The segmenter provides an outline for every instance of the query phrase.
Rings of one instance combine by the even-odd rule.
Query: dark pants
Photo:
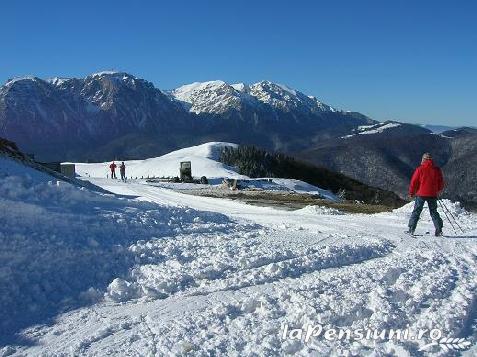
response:
[[[116,175],[114,170],[111,170],[111,178],[112,178],[116,179]]]
[[[437,198],[433,197],[422,197],[416,196],[414,208],[409,221],[409,229],[413,232],[416,228],[419,219],[424,206],[424,203],[427,202],[433,223],[436,230],[442,230],[443,222],[437,210]]]
[[[125,171],[122,171],[120,172],[121,176],[121,180],[126,181]]]

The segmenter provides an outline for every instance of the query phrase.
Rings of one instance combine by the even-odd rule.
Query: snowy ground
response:
[[[220,185],[224,178],[241,180],[241,185],[248,188],[274,191],[279,190],[318,195],[331,200],[337,200],[336,196],[331,192],[299,180],[274,178],[270,179],[252,179],[237,172],[235,168],[226,165],[218,161],[223,147],[237,147],[236,143],[210,142],[201,145],[180,149],[159,157],[142,160],[125,161],[126,169],[126,176],[130,179],[136,179],[158,177],[179,177],[180,162],[191,161],[192,175],[198,179],[205,175],[213,186]],[[109,162],[102,163],[75,163],[76,172],[79,176],[87,178],[105,178],[110,176]],[[157,186],[174,188],[174,184],[162,183]],[[119,178],[119,167],[120,161],[116,161],[118,168],[115,173]],[[181,189],[187,188],[188,184],[180,184]]]
[[[323,336],[313,337],[307,342],[282,338],[282,327],[299,328],[307,324],[321,324],[326,328],[408,328],[412,332],[420,328],[440,328],[446,337],[465,337],[474,347],[467,355],[476,354],[477,217],[447,201],[466,233],[456,235],[446,226],[447,237],[438,238],[425,234],[433,231],[429,215],[425,213],[417,231],[424,236],[412,238],[403,234],[411,207],[406,206],[393,212],[373,215],[352,215],[318,207],[309,207],[293,212],[253,206],[234,201],[185,195],[168,189],[146,185],[139,181],[124,183],[103,178],[90,179],[93,183],[119,195],[106,195],[60,183],[15,163],[3,160],[0,164],[0,303],[3,355],[129,355],[133,356],[194,355],[262,356],[292,354],[303,355],[420,355],[445,353],[440,345],[418,353],[419,348],[430,341],[328,341]]]

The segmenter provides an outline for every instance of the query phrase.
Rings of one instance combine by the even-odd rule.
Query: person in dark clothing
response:
[[[120,170],[121,180],[125,182],[126,181],[126,177],[125,172],[126,167],[123,161],[120,166]]]
[[[435,228],[435,236],[441,236],[442,234],[443,222],[437,210],[437,200],[444,187],[444,180],[442,172],[440,168],[434,165],[432,157],[429,153],[425,153],[422,158],[421,164],[415,171],[412,177],[409,188],[409,194],[410,198],[415,198],[415,205],[408,224],[409,228],[408,233],[413,234],[415,230],[425,203],[427,202],[432,220]]]
[[[111,171],[111,177],[112,179],[116,179],[117,178],[115,172],[115,170],[117,166],[114,161],[110,164],[110,166],[109,167]]]

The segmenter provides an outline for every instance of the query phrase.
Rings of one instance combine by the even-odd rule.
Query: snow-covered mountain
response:
[[[172,96],[185,104],[185,108],[194,113],[213,113],[220,114],[226,111],[233,110],[240,110],[247,106],[254,107],[259,110],[267,105],[277,110],[286,112],[297,111],[312,113],[327,112],[336,112],[335,109],[319,101],[314,97],[306,95],[298,91],[291,89],[284,85],[273,83],[269,81],[263,81],[250,85],[242,83],[230,84],[217,80],[218,81],[198,82],[182,86],[176,89],[171,92]]]
[[[387,138],[403,137],[404,139],[406,136],[410,137],[416,135],[423,135],[432,133],[429,129],[411,124],[406,123],[402,123],[394,121],[386,121],[384,122],[377,122],[372,124],[366,125],[362,125],[352,129],[350,134],[341,137],[341,139],[355,138],[358,136],[378,134]]]
[[[61,153],[79,152],[93,146],[108,144],[131,134],[141,134],[153,133],[157,136],[166,134],[168,130],[180,129],[186,116],[179,104],[171,100],[149,82],[121,72],[100,72],[81,79],[59,79],[43,80],[36,77],[27,77],[10,80],[0,88],[0,135],[16,142],[24,151],[34,153],[41,157],[54,157]]]
[[[31,154],[39,161],[107,161],[115,159],[140,159],[159,156],[178,149],[208,142],[232,142],[241,145],[255,145],[269,151],[279,151],[347,175],[368,184],[403,194],[410,174],[423,151],[433,151],[443,164],[457,156],[456,168],[450,174],[456,177],[466,177],[469,158],[460,157],[454,146],[461,148],[460,142],[468,142],[466,152],[474,152],[475,144],[465,138],[470,129],[449,131],[438,135],[419,125],[391,122],[380,123],[358,113],[340,111],[321,102],[317,99],[283,85],[266,81],[250,84],[215,81],[189,84],[170,91],[162,91],[149,82],[124,72],[106,71],[90,75],[85,78],[55,78],[44,80],[33,76],[8,80],[0,89],[0,136],[16,142],[22,151]],[[475,190],[461,189],[457,178],[456,185],[448,185],[449,193],[460,192],[454,197],[468,202],[468,193]]]
[[[477,129],[463,128],[446,131],[440,134],[433,133],[429,129],[416,125],[389,121],[370,125],[360,126],[342,137],[324,140],[296,155],[318,166],[326,167],[336,172],[340,172],[348,176],[374,187],[390,190],[397,193],[402,197],[406,197],[410,178],[413,172],[420,162],[421,157],[424,152],[431,152],[437,165],[443,169],[446,182],[445,195],[450,198],[459,200],[474,207],[477,201],[477,194],[475,187],[477,176],[475,168],[477,155]]]
[[[90,75],[83,79],[54,78],[45,80],[35,77],[26,77],[9,80],[0,89],[0,136],[17,142],[23,150],[44,159],[108,159],[119,154],[131,157],[141,157],[158,155],[176,148],[211,140],[258,144],[274,149],[297,145],[306,146],[309,141],[332,132],[344,133],[360,125],[371,124],[372,120],[360,114],[338,111],[314,98],[282,85],[264,81],[250,85],[242,84],[228,84],[222,81],[215,81],[189,84],[168,92],[157,89],[152,83],[123,72],[106,71]]]
[[[246,93],[239,91],[233,86],[219,80],[214,81],[202,82],[197,82],[179,87],[171,92],[172,96],[183,103],[186,110],[197,114],[202,113],[211,113],[220,114],[230,110],[240,110],[244,104],[256,105],[260,104],[252,97]]]

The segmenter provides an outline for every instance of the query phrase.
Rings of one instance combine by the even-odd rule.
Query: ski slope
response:
[[[205,176],[209,178],[221,178],[225,177],[238,179],[247,177],[239,174],[232,168],[219,162],[218,159],[222,148],[230,146],[234,147],[238,146],[230,143],[213,142],[182,149],[181,149],[159,157],[142,160],[134,160],[124,161],[126,166],[126,174],[129,178],[154,177],[176,177],[180,176],[179,171],[181,161],[191,161],[192,165],[192,172],[194,177],[198,177]],[[84,177],[101,178],[106,178],[110,173],[109,166],[112,162],[105,162],[103,163],[75,163],[77,174]],[[122,161],[115,161],[118,166],[116,172],[117,176],[119,173],[119,165]]]
[[[1,349],[2,355],[32,355],[143,356],[194,355],[264,356],[279,355],[387,355],[414,356],[428,341],[327,340],[321,336],[306,341],[281,338],[283,326],[297,327],[319,323],[326,327],[363,328],[408,328],[412,332],[422,328],[440,328],[447,337],[464,337],[473,345],[466,353],[470,356],[476,354],[477,217],[451,202],[446,202],[466,233],[456,235],[446,226],[446,237],[436,238],[425,233],[433,230],[428,212],[424,213],[417,230],[424,236],[412,238],[403,234],[411,208],[407,205],[393,212],[370,215],[352,215],[317,207],[288,211],[247,205],[236,201],[190,196],[135,180],[125,183],[100,177],[88,179],[94,184],[109,190],[112,194],[96,193],[61,182],[9,160],[0,162],[0,223]],[[432,346],[427,352],[437,355],[446,352],[439,346]]]
[[[331,192],[299,180],[275,178],[267,180],[265,183],[263,179],[252,179],[236,172],[235,168],[231,167],[219,162],[219,158],[221,151],[224,147],[237,147],[236,144],[220,142],[210,142],[200,145],[181,149],[159,157],[142,160],[137,160],[125,161],[126,171],[126,176],[130,179],[136,179],[158,177],[180,177],[179,173],[180,163],[184,161],[190,161],[191,163],[193,177],[198,178],[206,176],[211,184],[220,184],[223,178],[245,180],[248,186],[260,189],[292,191],[299,193],[306,193],[315,195],[319,195],[330,200],[338,200],[338,198]],[[84,178],[105,178],[111,176],[109,166],[112,162],[106,162],[102,163],[75,163],[76,174]],[[115,172],[119,178],[119,167]],[[118,168],[121,161],[117,161]],[[188,185],[181,185],[183,189]]]

